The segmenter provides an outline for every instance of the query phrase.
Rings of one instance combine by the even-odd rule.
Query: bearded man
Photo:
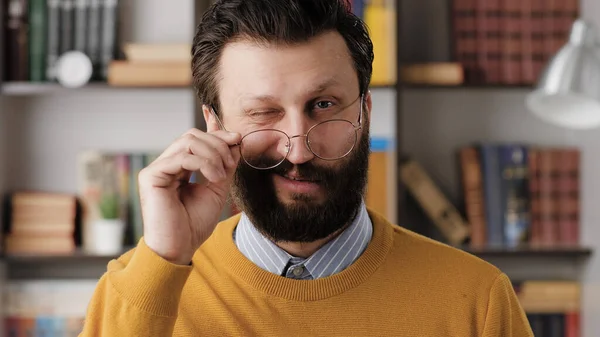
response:
[[[181,136],[138,176],[145,234],[134,249],[109,263],[89,306],[82,336],[421,336],[482,336],[487,337],[534,336],[507,276],[497,268],[469,254],[421,236],[393,224],[365,206],[364,199],[369,153],[369,122],[372,115],[372,99],[369,88],[374,50],[364,23],[350,12],[343,0],[218,0],[205,14],[193,41],[192,77],[202,104],[208,131],[192,129]],[[219,215],[231,194],[242,213],[219,223]],[[193,172],[201,173],[201,183],[189,182]]]

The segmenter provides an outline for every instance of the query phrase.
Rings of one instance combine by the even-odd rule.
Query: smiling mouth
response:
[[[307,178],[301,177],[291,176],[284,174],[283,175],[279,175],[287,179],[299,182],[315,183],[319,183],[319,181],[314,179]]]

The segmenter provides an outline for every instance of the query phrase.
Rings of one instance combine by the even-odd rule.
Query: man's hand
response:
[[[242,137],[238,134],[220,130],[208,134],[195,128],[184,134],[172,144],[152,163],[141,171],[138,177],[142,212],[144,225],[144,239],[147,246],[166,260],[179,264],[189,264],[194,253],[211,234],[217,224],[228,195],[230,183],[240,157],[237,147],[229,147],[238,143]],[[189,182],[191,173],[198,171],[205,177],[206,183],[196,184]]]

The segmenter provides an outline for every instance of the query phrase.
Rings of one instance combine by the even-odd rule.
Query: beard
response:
[[[337,161],[339,164],[334,167],[328,166],[320,166],[311,161],[299,165],[295,165],[286,160],[277,167],[267,170],[257,170],[251,167],[242,159],[235,173],[232,188],[232,197],[238,208],[245,213],[259,231],[274,242],[311,242],[328,237],[348,225],[356,215],[363,200],[367,179],[370,149],[369,138],[369,122],[363,124],[363,132],[354,150],[347,156]],[[297,193],[291,195],[291,202],[285,203],[278,199],[273,180],[273,174],[284,175],[293,169],[304,179],[316,181],[325,192],[324,202],[313,200],[310,195]]]

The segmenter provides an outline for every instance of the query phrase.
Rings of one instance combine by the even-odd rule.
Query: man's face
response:
[[[250,161],[276,161],[285,155],[291,144],[291,149],[283,163],[273,169],[257,170],[241,159],[232,188],[233,195],[238,206],[245,211],[258,229],[276,241],[310,242],[329,236],[346,225],[352,218],[361,202],[366,182],[369,150],[368,132],[371,101],[367,93],[361,102],[358,80],[351,56],[342,37],[335,31],[317,37],[308,42],[293,45],[259,44],[251,40],[243,39],[228,44],[224,49],[217,78],[223,125],[230,131],[238,132],[243,136],[256,130],[267,129],[281,130],[291,137],[306,134],[309,129],[320,122],[333,119],[347,120],[358,126],[362,101],[363,105],[362,128],[357,131],[354,149],[344,158],[336,160],[324,160],[314,155],[306,145],[306,137],[300,136],[288,141],[283,134],[268,133],[251,139],[249,135],[242,143],[244,157]],[[355,141],[352,124],[317,128],[310,136],[310,147],[321,156],[345,149]],[[213,117],[207,114],[209,130],[219,129]]]

